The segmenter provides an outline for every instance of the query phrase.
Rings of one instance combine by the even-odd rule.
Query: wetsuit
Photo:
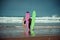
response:
[[[28,25],[29,30],[29,34],[30,34],[30,30],[31,22],[32,19],[30,17],[28,21],[29,21],[29,27]],[[24,24],[26,24],[26,20],[25,19]]]

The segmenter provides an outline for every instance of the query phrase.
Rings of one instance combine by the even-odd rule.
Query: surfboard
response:
[[[28,21],[30,17],[30,14],[28,13],[26,13],[26,18],[25,16],[26,24],[26,36],[29,36],[29,32],[28,34],[29,31],[28,25],[29,27],[29,21]]]
[[[35,34],[33,30],[34,29],[35,23],[36,14],[35,9],[32,14],[32,18],[31,25],[31,35],[34,36],[35,36]]]

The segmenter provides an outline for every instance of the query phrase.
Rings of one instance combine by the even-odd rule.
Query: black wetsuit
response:
[[[28,28],[30,29],[32,19],[30,17],[29,19],[28,22],[29,20],[29,24]],[[26,24],[26,20],[25,19],[24,24]],[[30,35],[30,31],[29,29],[29,33]]]

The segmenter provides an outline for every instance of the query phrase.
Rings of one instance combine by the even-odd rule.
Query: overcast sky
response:
[[[39,16],[43,17],[41,16],[50,16],[55,15],[56,16],[60,16],[60,0],[0,0],[0,16],[25,16],[27,10],[28,11],[29,11],[32,16],[32,11],[35,10],[37,14],[37,16],[41,17]]]

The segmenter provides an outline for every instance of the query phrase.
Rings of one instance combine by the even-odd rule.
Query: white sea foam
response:
[[[60,17],[36,17],[35,23],[60,23]],[[0,17],[0,23],[22,23],[23,17]]]

